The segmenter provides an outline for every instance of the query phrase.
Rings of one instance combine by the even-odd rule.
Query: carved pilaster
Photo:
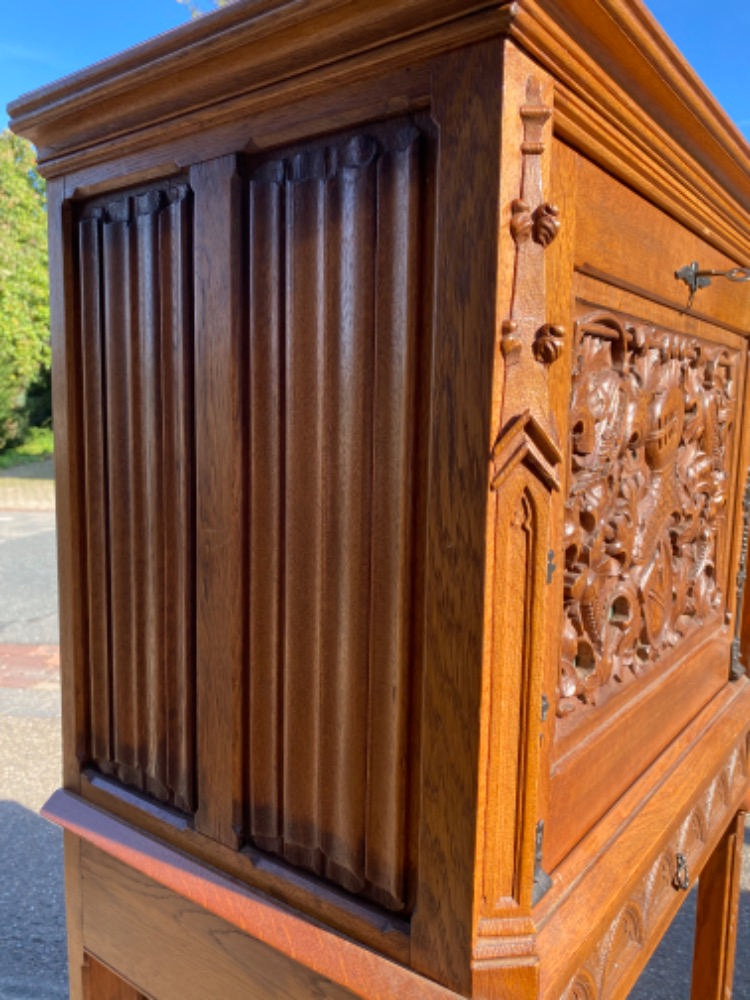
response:
[[[549,326],[545,321],[546,303],[544,249],[555,239],[560,227],[559,210],[544,199],[543,186],[542,157],[545,151],[544,128],[552,110],[543,104],[539,79],[531,76],[527,83],[526,102],[519,110],[523,125],[521,189],[520,196],[511,203],[510,231],[516,245],[514,277],[510,316],[503,324],[501,346],[507,365],[521,364],[528,368],[535,362],[550,365],[559,355],[559,342],[563,335],[562,328]],[[536,373],[531,376],[544,392],[545,386]],[[506,393],[514,394],[514,387],[506,379]],[[553,341],[548,333],[554,329]],[[526,382],[515,378],[516,383]]]
[[[562,330],[547,324],[544,253],[560,227],[556,209],[544,198],[542,161],[547,124],[552,110],[543,103],[540,79],[529,77],[524,102],[519,111],[522,131],[520,196],[511,205],[510,231],[516,247],[509,317],[501,325],[500,346],[505,364],[503,400],[499,431],[491,455],[492,606],[490,612],[491,651],[489,664],[488,733],[487,813],[482,896],[484,901],[478,927],[482,960],[489,960],[507,934],[517,943],[527,932],[525,916],[550,885],[542,869],[539,805],[534,777],[539,769],[541,719],[528,713],[528,704],[542,704],[541,665],[548,661],[547,608],[550,591],[551,496],[559,490],[562,455],[550,410],[547,367],[559,353]],[[509,776],[508,760],[516,761],[515,777]],[[516,814],[501,804],[516,801]],[[508,921],[521,921],[510,931]]]
[[[557,359],[561,353],[564,336],[563,328],[547,322],[546,284],[544,251],[556,236],[560,226],[558,209],[544,198],[542,160],[545,150],[545,128],[552,110],[543,103],[540,79],[531,75],[526,82],[525,103],[518,109],[522,124],[520,197],[511,203],[510,229],[515,245],[514,271],[509,317],[502,322],[500,344],[506,368],[500,433],[494,451],[494,458],[506,450],[503,440],[505,434],[515,435],[518,415],[526,410],[534,420],[535,436],[546,435],[552,448],[557,449],[557,437],[550,415],[546,367]]]

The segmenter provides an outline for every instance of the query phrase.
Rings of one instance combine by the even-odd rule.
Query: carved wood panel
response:
[[[419,409],[423,155],[420,131],[407,121],[328,141],[248,164],[247,203],[249,318],[249,676],[247,839],[256,846],[397,911],[407,906],[410,756],[413,688],[417,675],[414,648],[415,603],[418,599]]]
[[[185,184],[172,184],[84,206],[76,222],[78,292],[80,308],[80,384],[83,436],[85,550],[82,555],[87,607],[84,763],[93,762],[101,771],[186,811],[194,808],[194,502],[193,459],[191,196]]]
[[[577,321],[571,398],[568,490],[565,519],[565,597],[558,713],[565,716],[605,701],[620,686],[678,654],[702,626],[724,621],[726,574],[723,558],[736,410],[737,355],[727,347],[663,329],[617,313],[596,311],[583,316]]]

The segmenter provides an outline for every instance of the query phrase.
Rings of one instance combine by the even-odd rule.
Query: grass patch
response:
[[[23,443],[15,447],[6,449],[0,453],[0,469],[5,469],[20,465],[41,461],[52,456],[54,449],[52,428],[32,427]]]

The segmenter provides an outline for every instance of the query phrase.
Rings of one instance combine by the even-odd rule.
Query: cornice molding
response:
[[[631,0],[590,0],[573,14],[570,3],[553,0],[522,0],[509,28],[509,35],[555,77],[555,133],[647,197],[685,225],[734,259],[747,259],[750,251],[750,147],[649,13]]]
[[[354,84],[384,69],[403,70],[463,44],[506,34],[555,78],[554,132],[738,262],[750,259],[750,147],[646,9],[634,0],[385,0],[242,0],[232,5],[21,98],[10,104],[11,128],[37,144],[42,172],[49,178],[181,139],[187,115],[204,130],[227,128],[231,122],[273,106],[283,91],[284,100]]]
[[[411,61],[504,32],[514,5],[506,0],[326,0],[242,0],[20,98],[8,105],[11,129],[36,143],[41,171],[49,176],[67,171],[68,166],[59,161],[90,145],[109,142],[127,134],[144,133],[161,124],[168,139],[172,121],[225,105],[235,99],[251,96],[294,80],[307,87],[310,76],[332,70],[332,87],[341,86],[338,68],[348,62],[352,81],[358,79],[372,62],[389,63],[392,49],[398,48],[397,64],[406,65]]]

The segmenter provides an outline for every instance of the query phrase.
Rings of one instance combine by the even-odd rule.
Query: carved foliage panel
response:
[[[409,780],[414,644],[417,507],[419,342],[424,139],[411,121],[400,121],[325,142],[311,142],[283,154],[249,163],[247,183],[249,268],[249,413],[250,620],[247,837],[253,845],[397,911],[408,907]]]
[[[82,402],[85,550],[82,554],[87,616],[85,686],[87,729],[83,742],[84,761],[136,788],[189,812],[194,808],[194,713],[195,709],[194,598],[194,478],[193,459],[191,193],[185,184],[169,184],[84,205],[76,220],[78,298],[80,307],[80,393]]]
[[[724,620],[726,567],[722,564],[736,407],[737,355],[726,347],[666,330],[621,314],[593,312],[579,318],[576,329],[570,417],[569,480],[565,517],[565,597],[558,713],[565,716],[606,700],[620,685],[677,655],[704,625]]]

